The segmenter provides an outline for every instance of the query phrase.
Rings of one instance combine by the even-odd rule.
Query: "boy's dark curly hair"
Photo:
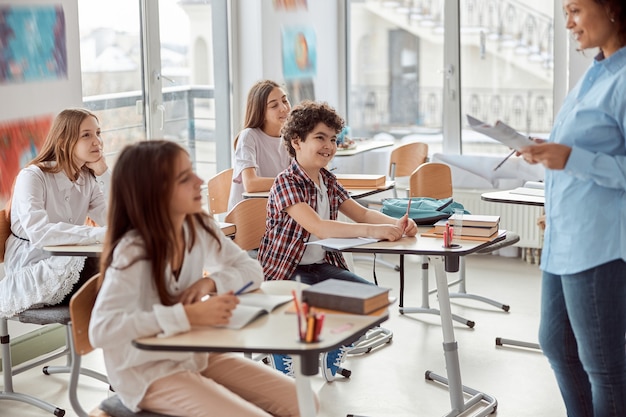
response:
[[[305,141],[306,137],[320,122],[332,129],[338,134],[344,128],[344,120],[328,103],[305,100],[293,108],[283,126],[281,132],[283,143],[291,156],[295,158],[296,154],[291,142],[294,139],[298,138],[302,141]]]

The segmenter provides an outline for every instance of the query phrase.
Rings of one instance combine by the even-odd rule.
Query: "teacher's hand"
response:
[[[558,170],[564,169],[572,149],[566,145],[554,143],[541,143],[534,146],[530,146],[520,149],[520,153],[526,162],[533,164],[540,163],[549,169]]]

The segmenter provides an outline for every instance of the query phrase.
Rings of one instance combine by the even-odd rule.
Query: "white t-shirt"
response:
[[[256,175],[260,177],[275,177],[290,165],[291,158],[282,142],[282,138],[269,136],[259,128],[247,128],[240,133],[234,157],[233,168],[233,184],[232,182],[229,203],[230,210],[235,204],[243,199],[242,194],[245,191],[242,182],[242,170],[252,167],[256,169]]]

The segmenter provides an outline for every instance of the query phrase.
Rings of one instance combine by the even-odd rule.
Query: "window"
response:
[[[464,114],[469,113],[489,123],[501,119],[527,134],[545,136],[550,130],[553,114],[553,3],[527,0],[458,0],[458,16],[453,16],[445,0],[351,0],[349,4],[350,51],[349,66],[349,107],[348,120],[354,135],[371,137],[380,132],[386,132],[403,141],[417,140],[428,143],[430,153],[443,152],[444,120],[461,120],[461,136],[450,134],[445,140],[464,153],[500,154],[509,151],[504,146],[469,130]],[[460,114],[446,114],[446,95],[459,95],[460,84]],[[460,63],[450,66],[445,59],[445,45],[459,48]],[[459,41],[455,40],[456,30],[460,32]],[[445,30],[456,24],[455,30]]]

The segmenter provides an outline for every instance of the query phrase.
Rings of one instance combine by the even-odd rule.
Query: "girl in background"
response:
[[[93,346],[102,348],[109,381],[126,406],[135,412],[141,409],[175,416],[242,416],[259,417],[299,415],[294,380],[236,353],[151,352],[141,351],[132,345],[133,339],[157,335],[166,336],[188,331],[193,325],[212,326],[227,324],[239,300],[232,292],[252,280],[251,290],[258,288],[263,279],[262,267],[221,232],[215,221],[202,210],[201,187],[203,182],[193,171],[189,155],[178,145],[169,141],[152,140],[138,143],[125,148],[119,156],[112,178],[108,228],[102,259],[103,282],[93,310],[89,333]]]
[[[291,109],[291,106],[286,93],[276,82],[269,80],[262,80],[252,86],[248,94],[245,118],[245,127],[235,139],[235,149],[233,179],[230,196],[229,209],[242,199],[242,192],[255,192],[268,191],[271,187],[276,176],[290,165],[291,158],[281,142],[280,131]]]
[[[71,297],[85,281],[98,272],[98,258],[52,256],[42,249],[46,245],[94,244],[104,240],[106,217],[106,201],[98,182],[107,182],[110,176],[104,156],[99,121],[96,115],[85,109],[75,108],[63,110],[55,119],[40,152],[17,176],[10,204],[11,234],[7,240],[5,254],[5,278],[0,281],[0,316],[9,317],[34,306],[43,305],[68,304]],[[84,225],[88,216],[101,227],[95,227]]]

